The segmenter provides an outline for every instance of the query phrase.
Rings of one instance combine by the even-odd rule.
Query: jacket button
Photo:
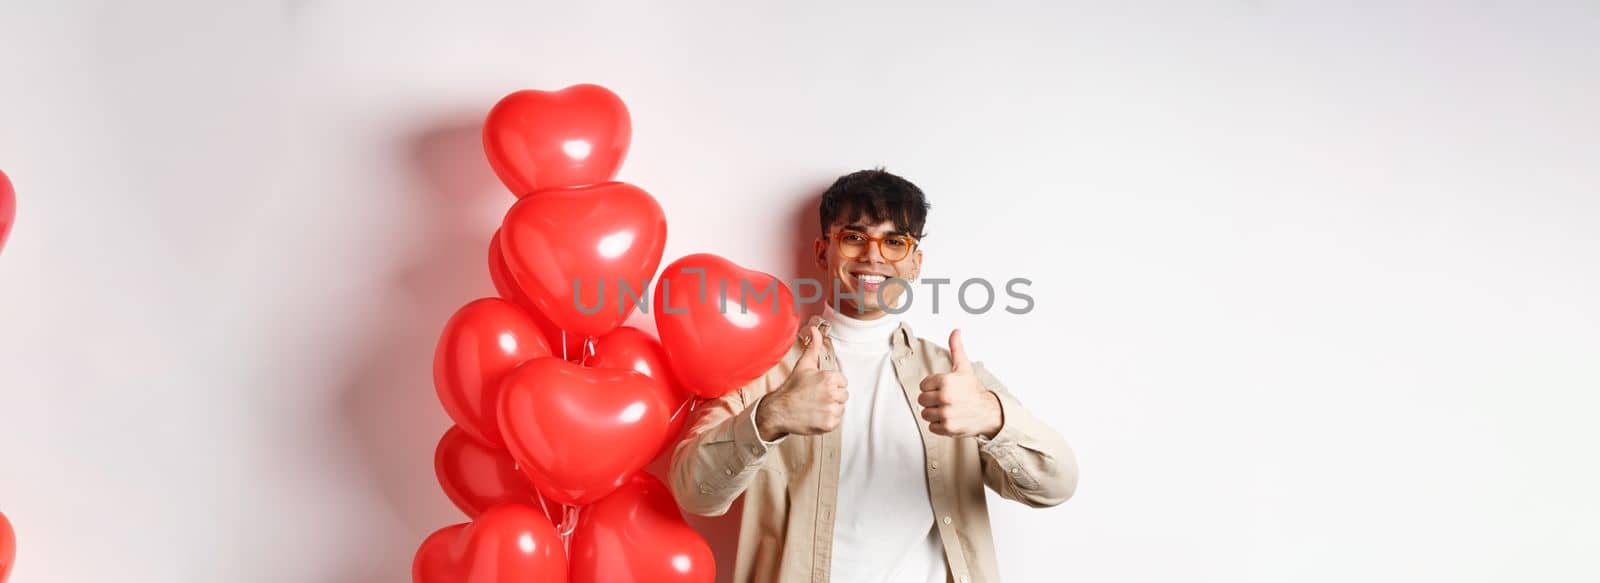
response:
[[[939,469],[939,463],[936,461],[931,463],[931,468],[935,470]]]
[[[949,525],[953,522],[950,516],[945,516],[942,520],[942,521],[945,525]]]
[[[725,475],[732,476],[734,473],[732,469],[730,468],[725,468],[724,471]]]

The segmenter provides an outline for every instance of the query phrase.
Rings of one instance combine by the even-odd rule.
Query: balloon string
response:
[[[560,336],[561,340],[561,346],[562,360],[569,360],[569,357],[567,349],[567,338],[565,330],[563,329]]]
[[[596,352],[595,348],[596,340],[594,336],[586,336],[583,342],[583,353],[580,357],[579,365],[585,365],[590,357],[594,356]]]
[[[559,534],[564,538],[570,537],[575,530],[579,514],[580,507],[576,506],[564,506],[563,509],[564,516],[563,516],[561,532]]]
[[[669,423],[675,423],[680,415],[687,410],[692,412],[698,401],[697,397],[691,396],[684,401],[677,410],[673,413],[669,419]]]
[[[568,556],[570,556],[571,550],[571,541],[572,535],[576,528],[579,512],[579,507],[575,506],[563,506],[563,518],[558,534],[563,543],[564,548]]]
[[[536,488],[534,490],[544,515],[548,520],[552,520],[546,501],[541,491]]]

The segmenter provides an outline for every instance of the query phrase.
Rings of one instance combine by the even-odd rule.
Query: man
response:
[[[820,207],[822,233],[814,246],[828,302],[821,317],[813,317],[783,360],[759,379],[697,409],[671,460],[670,487],[682,508],[699,515],[721,515],[742,494],[745,498],[734,581],[769,581],[933,583],[992,583],[999,578],[983,487],[1033,507],[1055,506],[1072,496],[1078,473],[1072,452],[1060,436],[1028,413],[982,365],[968,361],[958,329],[949,336],[949,348],[914,336],[908,326],[885,308],[896,308],[906,286],[888,279],[917,280],[924,257],[919,245],[929,204],[912,183],[880,169],[841,176],[824,194]]]

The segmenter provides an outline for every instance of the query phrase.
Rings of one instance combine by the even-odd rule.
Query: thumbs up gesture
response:
[[[960,329],[950,334],[949,348],[953,366],[951,372],[928,375],[920,384],[919,404],[923,406],[922,417],[928,422],[931,433],[952,437],[964,437],[980,435],[993,439],[1003,425],[1003,413],[998,397],[981,384],[962,344]]]
[[[816,327],[811,327],[806,347],[787,380],[778,388],[762,399],[755,414],[755,421],[761,440],[772,441],[789,434],[802,435],[816,435],[831,432],[839,427],[848,395],[845,376],[837,372],[820,370],[819,362],[823,341],[822,335]]]

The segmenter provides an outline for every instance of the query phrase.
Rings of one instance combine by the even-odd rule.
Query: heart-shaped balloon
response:
[[[647,332],[630,326],[623,326],[597,339],[594,344],[594,354],[583,362],[589,367],[632,370],[663,382],[669,389],[669,403],[672,407],[664,448],[670,447],[678,436],[688,416],[685,410],[687,402],[693,395],[682,387],[668,366],[666,354],[658,341]]]
[[[658,582],[711,583],[715,580],[715,559],[707,542],[684,521],[673,497],[664,484],[649,474],[640,472],[617,491],[586,508],[581,514],[571,538],[570,581],[574,583],[654,583]]]
[[[654,315],[661,341],[673,370],[684,387],[705,398],[717,398],[757,378],[778,362],[792,346],[799,325],[792,292],[778,279],[766,273],[746,269],[713,254],[694,254],[678,259],[661,272],[653,298]]]
[[[0,583],[4,583],[8,579],[14,563],[16,547],[15,542],[15,534],[11,524],[2,512],[0,514]]]
[[[517,91],[503,98],[492,108],[485,121],[483,136],[486,155],[496,174],[516,196],[521,197],[539,190],[596,184],[614,179],[631,142],[631,119],[622,100],[605,87],[582,83],[554,92],[530,90]]]
[[[532,304],[520,290],[516,288],[500,248],[500,230],[496,229],[491,237],[488,252],[488,268],[492,283],[498,295],[503,298],[531,310]]]
[[[583,357],[585,337],[575,334],[564,333],[556,324],[538,310],[533,304],[516,286],[500,249],[499,238],[500,231],[497,229],[491,239],[488,255],[489,272],[494,286],[499,296],[524,308],[542,331],[554,355],[568,360],[577,361]]]
[[[539,510],[520,504],[503,504],[487,510],[470,523],[453,525],[434,532],[419,547],[413,563],[413,583],[566,583],[568,570],[563,544],[550,522]]]
[[[446,495],[470,518],[475,518],[489,508],[502,503],[537,504],[537,494],[522,472],[517,469],[515,460],[506,451],[490,448],[469,437],[459,427],[453,427],[443,435],[437,446],[434,459],[437,478]]]
[[[628,476],[650,462],[665,440],[671,411],[668,402],[669,389],[661,381],[627,370],[589,368],[555,358],[540,358],[525,363],[505,379],[498,416],[510,453],[535,486],[550,500],[573,506],[592,503],[624,484]]]
[[[14,220],[15,208],[14,190],[8,178],[4,173],[0,171],[0,250],[3,250]]]
[[[502,379],[517,366],[533,358],[551,356],[551,351],[536,323],[523,309],[508,301],[498,298],[482,298],[469,303],[458,310],[445,325],[437,345],[434,362],[434,379],[436,391],[447,413],[467,435],[490,447],[501,448],[505,447],[497,421],[497,403]]]
[[[598,337],[618,327],[639,303],[636,299],[648,297],[648,282],[660,263],[667,235],[667,224],[661,207],[647,192],[626,183],[614,182],[581,188],[547,191],[521,199],[506,214],[500,233],[500,248],[515,283],[537,310],[570,334]]]

